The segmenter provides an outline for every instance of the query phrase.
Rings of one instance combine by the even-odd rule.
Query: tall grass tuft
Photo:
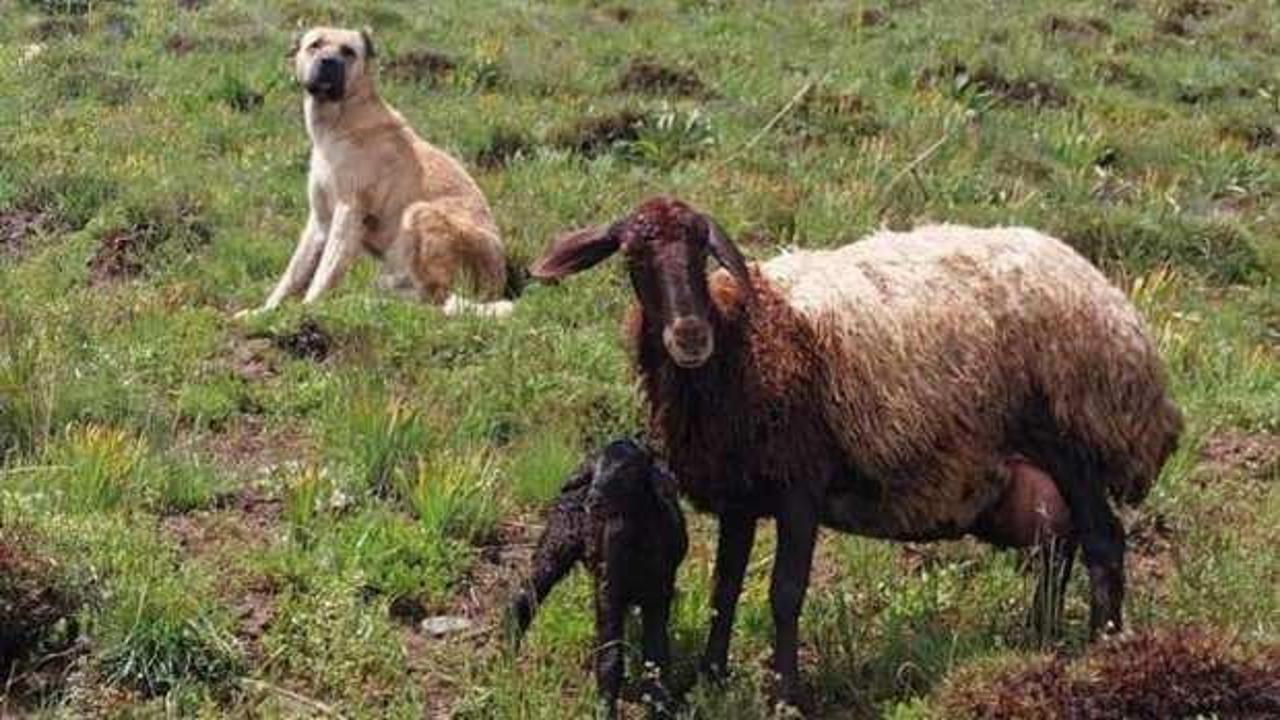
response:
[[[142,441],[121,430],[94,424],[70,427],[60,441],[48,446],[45,456],[50,484],[62,508],[75,512],[96,512],[113,510],[120,506],[130,493],[138,490],[145,449]]]
[[[361,485],[374,496],[386,498],[393,495],[400,476],[410,475],[428,444],[427,430],[418,412],[397,398],[384,401],[380,394],[361,394],[350,410],[348,420],[352,443],[353,460]]]
[[[120,592],[103,612],[95,626],[95,639],[101,649],[97,660],[105,675],[113,682],[133,687],[149,695],[163,694],[182,684],[199,683],[217,687],[227,683],[241,672],[243,659],[234,639],[227,629],[225,619],[175,577],[161,581],[119,585]]]
[[[442,451],[421,462],[415,475],[404,477],[399,492],[410,510],[427,529],[440,537],[474,543],[482,542],[493,535],[503,508],[498,489],[498,474],[495,463],[487,454]]]

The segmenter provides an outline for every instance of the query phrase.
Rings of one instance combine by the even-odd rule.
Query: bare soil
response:
[[[953,62],[923,71],[918,78],[917,87],[951,86],[959,90],[971,89],[998,97],[1008,102],[1036,107],[1062,107],[1071,103],[1071,97],[1067,91],[1051,81],[1030,76],[1010,77],[993,67],[985,66],[972,71],[962,62]]]
[[[0,255],[18,256],[26,249],[27,241],[33,236],[49,229],[54,224],[52,215],[38,210],[16,209],[0,212]]]
[[[1205,629],[1188,629],[1127,636],[1094,644],[1082,658],[1058,656],[1007,669],[989,677],[963,677],[951,682],[943,693],[948,716],[1000,719],[1025,718],[1089,718],[1093,720],[1196,717],[1267,718],[1280,715],[1280,646],[1246,650]]]
[[[535,147],[534,142],[522,131],[505,128],[500,128],[493,131],[487,143],[475,156],[475,163],[480,167],[491,170],[505,168],[511,160],[527,155],[532,152]]]
[[[433,85],[447,79],[458,67],[457,61],[447,54],[429,49],[418,49],[394,56],[384,63],[383,69],[390,77]]]
[[[59,684],[74,653],[66,652],[72,647],[78,634],[74,618],[80,603],[61,575],[59,567],[52,561],[39,555],[22,534],[0,529],[0,679],[0,717],[7,717],[11,701],[17,706],[29,700],[35,701]]]
[[[1213,479],[1225,477],[1239,477],[1255,481],[1274,481],[1280,470],[1280,435],[1268,433],[1253,433],[1236,430],[1226,430],[1213,435],[1206,440],[1200,451],[1201,461],[1199,476],[1206,479]]]
[[[1049,35],[1077,41],[1095,39],[1112,33],[1111,25],[1099,17],[1084,17],[1078,18],[1052,14],[1044,18],[1041,24],[1042,31]]]
[[[707,95],[707,88],[697,74],[691,69],[667,65],[652,57],[633,58],[622,73],[617,85],[618,91],[687,97],[703,97]]]
[[[569,126],[561,128],[552,134],[551,143],[555,146],[566,149],[586,157],[595,157],[608,153],[619,143],[636,141],[639,137],[641,129],[648,120],[648,116],[638,111],[627,109],[610,114],[584,117]]]
[[[324,361],[334,349],[335,342],[332,336],[315,320],[310,317],[302,321],[297,330],[281,335],[275,336],[274,345],[295,359],[304,359],[320,362]]]

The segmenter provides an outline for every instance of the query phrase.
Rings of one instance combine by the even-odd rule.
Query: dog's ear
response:
[[[287,50],[286,60],[292,61],[296,56],[300,49],[303,35],[303,31],[295,31],[292,36],[288,51]]]
[[[360,31],[361,38],[364,46],[365,59],[377,58],[377,54],[375,48],[371,35],[371,31],[367,26]]]

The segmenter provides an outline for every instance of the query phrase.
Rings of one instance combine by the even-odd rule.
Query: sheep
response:
[[[712,676],[725,673],[733,619],[758,518],[774,518],[778,536],[769,595],[775,631],[773,662],[781,700],[794,704],[798,697],[797,636],[819,526],[882,539],[924,541],[973,535],[998,545],[1047,544],[1064,582],[1078,544],[1090,577],[1090,636],[1122,628],[1125,534],[1107,498],[1132,505],[1143,499],[1177,442],[1183,421],[1166,390],[1165,370],[1135,308],[1098,270],[1064,243],[1030,229],[927,226],[903,234],[885,231],[835,250],[790,252],[763,264],[749,265],[717,222],[676,199],[657,196],[617,222],[573,231],[556,239],[532,269],[534,277],[549,282],[589,268],[621,249],[637,300],[626,325],[653,438],[695,508],[719,518],[712,619],[701,669]],[[709,252],[723,268],[708,276],[704,266]]]
[[[612,442],[570,477],[547,514],[546,524],[534,552],[530,582],[513,599],[507,617],[517,645],[532,621],[537,608],[554,587],[579,561],[593,574],[596,621],[596,676],[604,712],[609,718],[617,714],[617,699],[623,676],[622,634],[627,609],[639,605],[643,615],[643,657],[655,674],[649,677],[647,690],[652,708],[661,713],[670,701],[661,679],[669,661],[668,621],[677,570],[687,551],[687,536],[674,480],[647,450],[629,439]]]

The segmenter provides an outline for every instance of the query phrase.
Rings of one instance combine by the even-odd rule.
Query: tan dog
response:
[[[450,295],[460,270],[469,273],[482,299],[491,300],[502,294],[506,283],[506,261],[498,231],[483,193],[457,161],[421,139],[398,113],[379,97],[375,88],[374,46],[366,32],[316,27],[303,35],[293,55],[294,73],[306,91],[305,119],[312,146],[308,184],[310,212],[305,229],[284,275],[259,311],[274,309],[287,297],[304,292],[303,303],[311,303],[340,280],[363,250],[384,263],[380,285],[435,304],[444,304],[447,312],[470,309],[493,315],[507,314],[510,302],[472,303]]]

